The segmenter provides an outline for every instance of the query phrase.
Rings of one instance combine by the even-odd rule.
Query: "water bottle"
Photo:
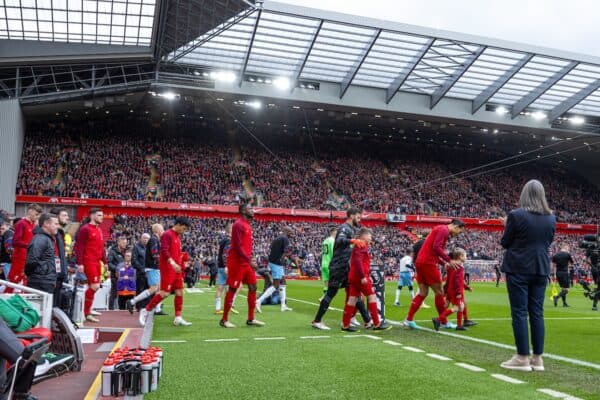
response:
[[[112,379],[113,371],[114,373],[115,362],[112,358],[108,358],[103,364],[102,373],[102,396],[111,396]]]

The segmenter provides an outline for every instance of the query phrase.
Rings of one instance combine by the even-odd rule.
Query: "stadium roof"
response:
[[[515,43],[267,1],[263,4],[242,0],[0,0],[0,61],[17,65],[17,77],[8,78],[0,69],[0,93],[13,97],[41,95],[39,82],[45,80],[27,60],[39,60],[39,41],[53,41],[40,52],[50,57],[54,51],[64,60],[95,60],[99,54],[108,54],[116,60],[136,57],[155,66],[155,76],[138,74],[139,66],[113,67],[123,71],[117,85],[135,81],[154,84],[165,68],[181,67],[181,74],[196,73],[186,67],[199,68],[202,72],[219,71],[234,74],[239,87],[253,79],[288,79],[293,90],[303,81],[338,85],[341,100],[351,88],[380,89],[384,101],[371,106],[384,108],[402,93],[426,97],[430,111],[447,99],[459,99],[469,104],[471,114],[490,107],[506,111],[508,120],[528,115],[545,120],[547,129],[562,117],[571,114],[600,118],[600,58]],[[85,69],[90,77],[84,81],[70,70],[57,79],[53,70],[47,74],[58,91],[62,78],[83,92],[106,86],[110,73],[98,77],[79,62],[79,70]],[[24,76],[37,87],[29,88],[19,82]],[[21,40],[24,46],[14,46],[15,40]]]

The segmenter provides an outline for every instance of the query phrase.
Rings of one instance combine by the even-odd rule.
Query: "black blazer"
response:
[[[556,222],[555,215],[545,215],[533,213],[520,208],[512,211],[508,214],[505,230],[500,244],[506,249],[502,266],[502,271],[506,273],[549,276],[550,272],[550,258],[549,249],[554,238]]]

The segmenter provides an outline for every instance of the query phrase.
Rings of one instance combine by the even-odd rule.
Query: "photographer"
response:
[[[592,311],[598,311],[597,305],[599,300],[600,294],[598,288],[600,285],[600,249],[597,247],[593,248],[589,248],[586,252],[586,262],[590,265],[591,273],[593,281],[596,286],[595,296],[593,296],[593,302]]]
[[[562,246],[560,251],[552,257],[552,262],[554,266],[553,276],[554,274],[562,291],[558,295],[553,297],[554,306],[558,307],[558,298],[562,299],[563,307],[569,307],[566,301],[566,297],[568,293],[570,285],[569,270],[569,266],[572,266],[574,263],[573,259],[569,251],[570,250],[568,246]]]

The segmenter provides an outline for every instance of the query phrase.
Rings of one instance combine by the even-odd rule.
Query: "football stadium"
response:
[[[598,6],[581,0],[496,4],[466,0],[443,2],[252,0],[0,0],[0,400],[177,399],[600,399],[600,53],[596,44]]]

